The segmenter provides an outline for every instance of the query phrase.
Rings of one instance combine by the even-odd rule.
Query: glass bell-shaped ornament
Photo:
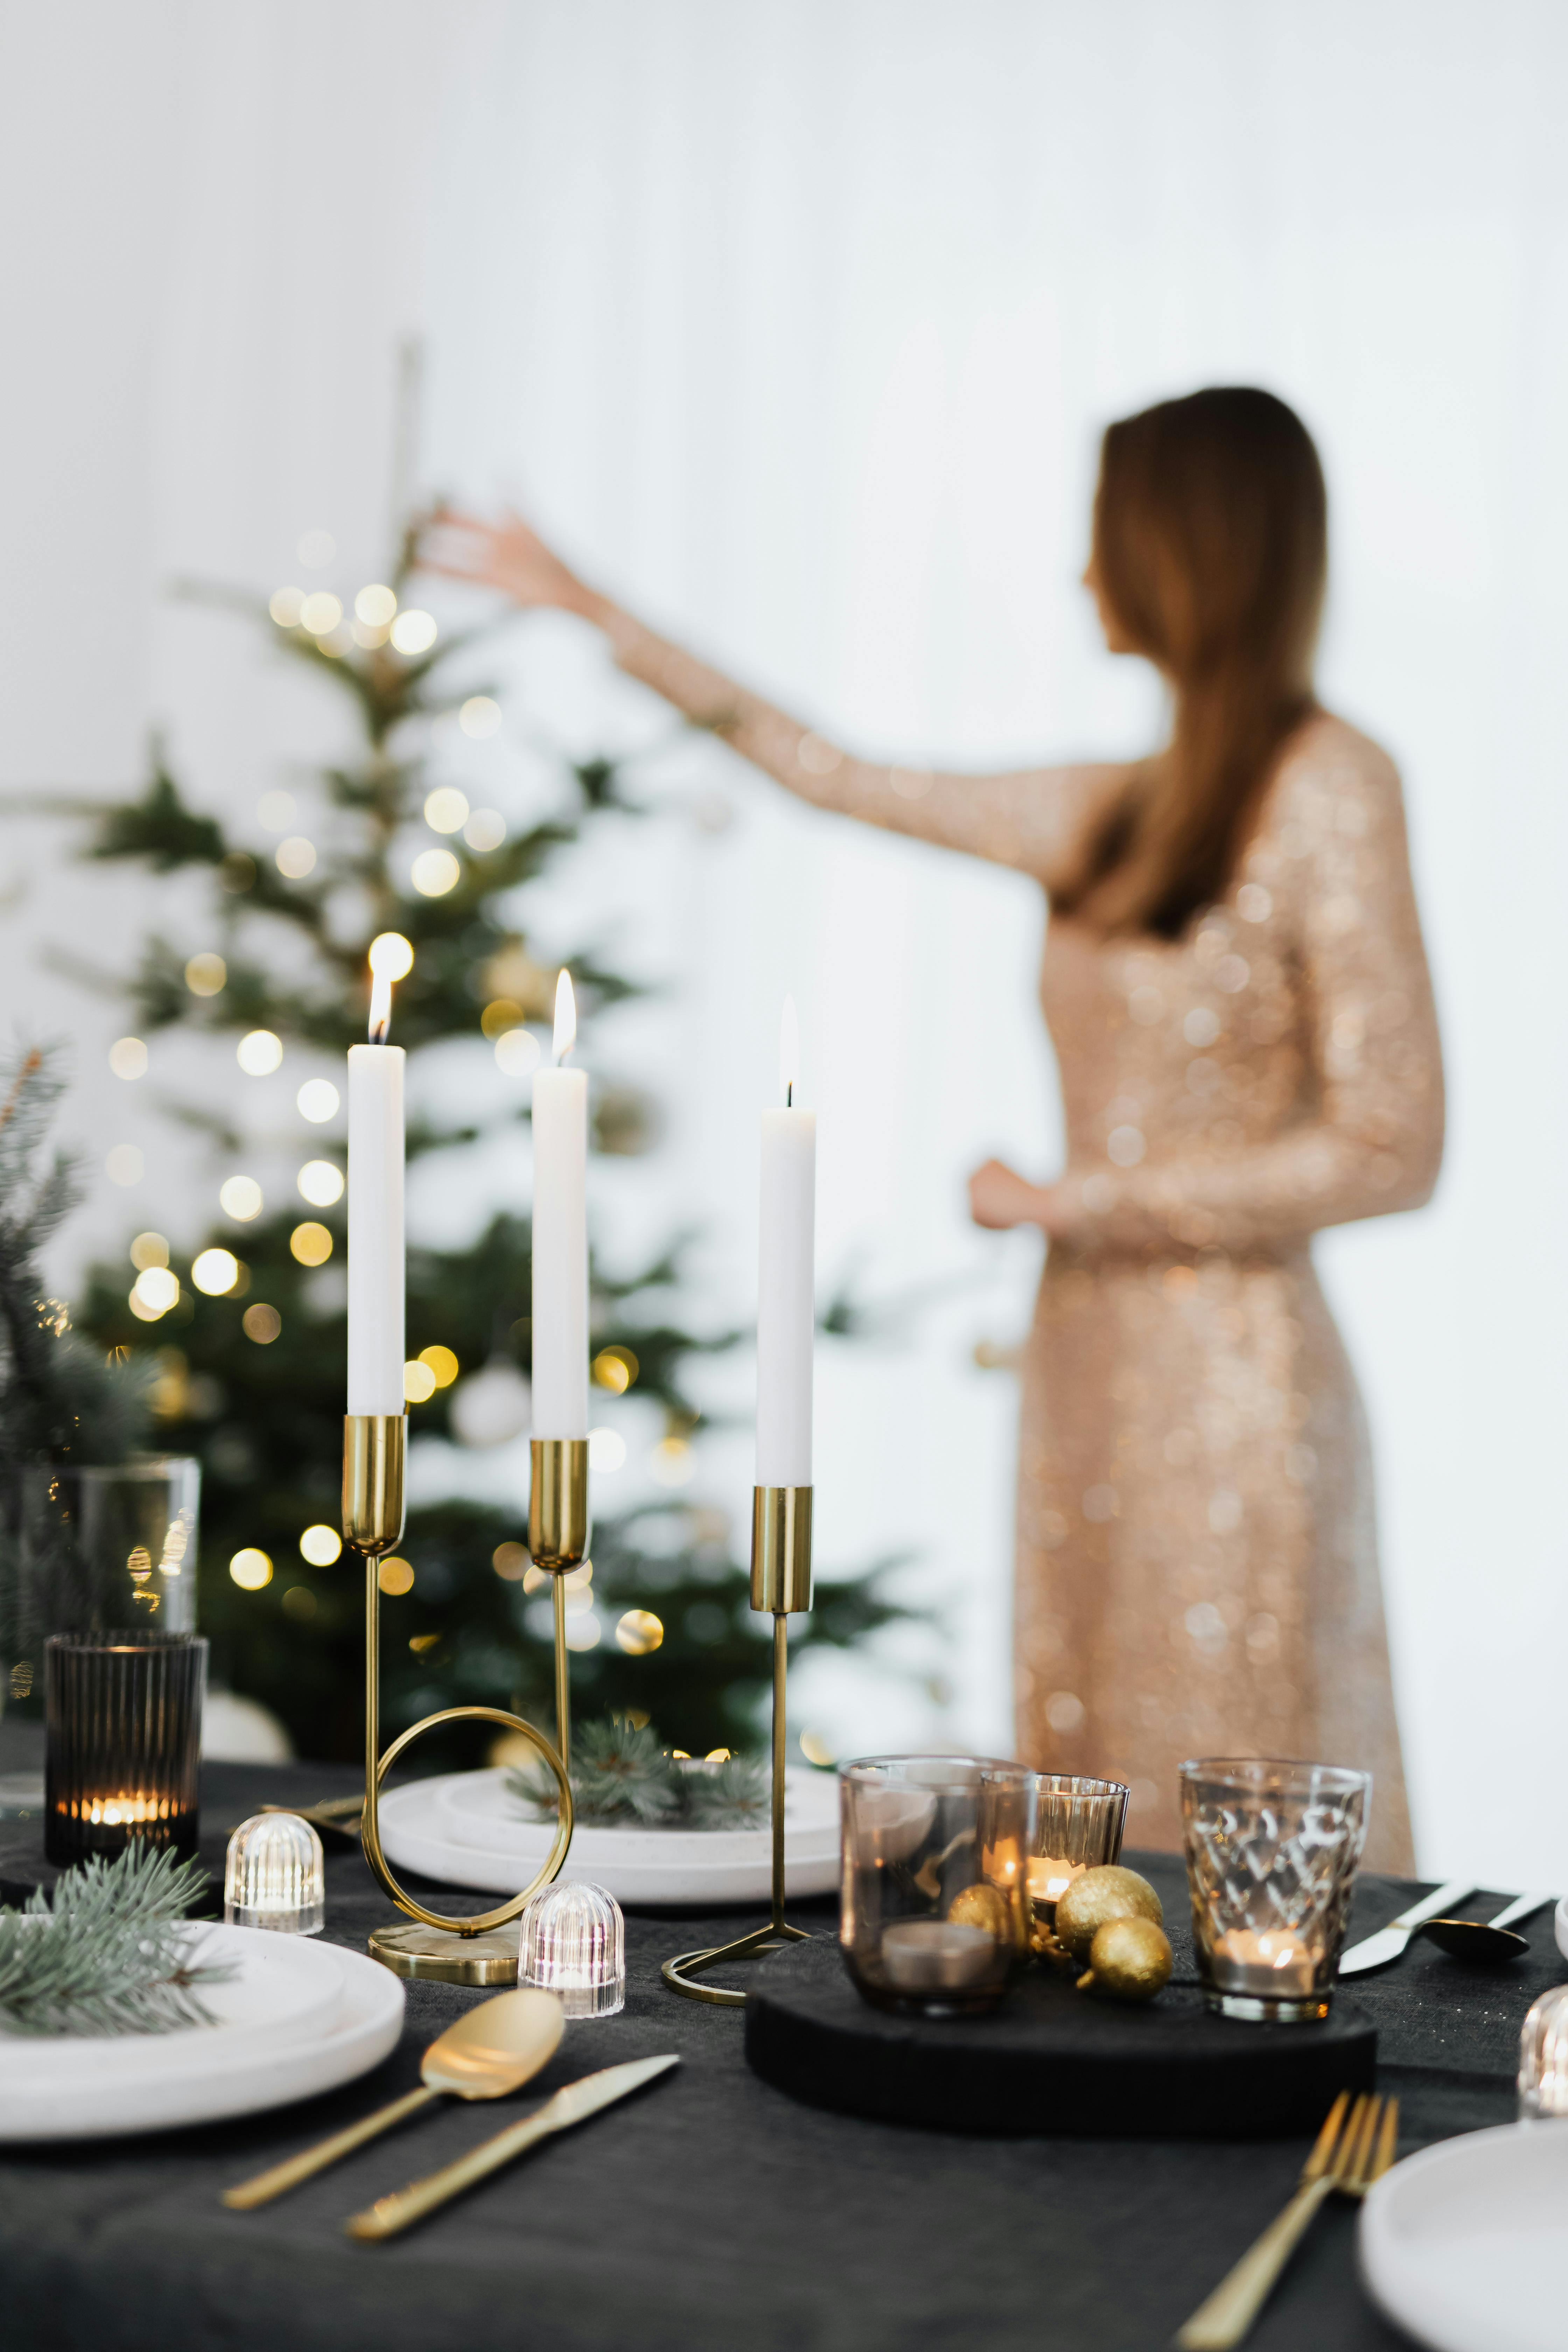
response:
[[[325,1924],[323,1845],[315,1829],[296,1813],[263,1812],[243,1822],[230,1838],[226,1859],[225,1920],[230,1925],[309,1935],[320,1933]]]
[[[535,1895],[521,1915],[518,1984],[549,1990],[560,1996],[568,2020],[608,2017],[618,2012],[626,2003],[625,1921],[618,1903],[604,1889],[589,1883],[558,1882]]]

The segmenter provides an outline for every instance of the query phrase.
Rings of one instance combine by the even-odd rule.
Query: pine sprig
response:
[[[202,1990],[234,1974],[224,1965],[193,1966],[187,1913],[208,1882],[199,1861],[179,1862],[171,1852],[133,1844],[110,1861],[98,1856],[63,1874],[49,1895],[37,1888],[21,1909],[0,1908],[0,2030],[28,2036],[155,2034],[215,2021],[202,1999]]]
[[[642,1826],[725,1831],[760,1826],[769,1815],[772,1785],[763,1759],[737,1755],[713,1767],[674,1757],[650,1726],[614,1716],[582,1727],[575,1735],[569,1776],[576,1817],[585,1824],[637,1823]],[[505,1786],[535,1814],[548,1816],[557,1809],[554,1776],[541,1764],[509,1773]]]

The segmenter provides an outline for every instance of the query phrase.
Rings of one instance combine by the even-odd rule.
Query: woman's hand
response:
[[[1070,1218],[1069,1204],[1060,1186],[1037,1186],[994,1158],[983,1165],[969,1180],[970,1208],[974,1223],[993,1231],[1010,1229],[1025,1223],[1037,1224],[1049,1235],[1060,1238],[1066,1234]]]
[[[421,532],[419,563],[424,570],[498,590],[521,607],[562,609],[598,620],[606,608],[606,601],[589,589],[521,517],[509,512],[496,524],[445,509],[437,511]]]

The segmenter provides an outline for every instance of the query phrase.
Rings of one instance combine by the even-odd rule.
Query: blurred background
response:
[[[184,802],[275,872],[356,856],[353,808],[321,781],[366,757],[366,709],[349,679],[382,656],[358,590],[394,579],[401,520],[425,500],[516,501],[591,578],[826,731],[889,757],[953,766],[1142,748],[1160,723],[1152,682],[1105,656],[1078,581],[1103,422],[1157,397],[1213,382],[1256,382],[1299,407],[1323,448],[1332,499],[1332,588],[1321,686],[1399,761],[1445,1031],[1450,1144],[1435,1204],[1318,1245],[1373,1423],[1384,1579],[1421,1868],[1568,1874],[1557,1663],[1567,1633],[1561,1457],[1568,193],[1555,115],[1568,25],[1549,0],[341,0],[10,10],[0,33],[0,195],[8,363],[0,378],[0,999],[23,1038],[69,1039],[71,1085],[59,1121],[87,1175],[47,1265],[50,1279],[105,1341],[161,1352],[168,1441],[207,1463],[203,1614],[253,1732],[310,1748],[291,1695],[344,1676],[352,1711],[353,1600],[292,1556],[295,1524],[334,1515],[303,1474],[284,1507],[236,1298],[193,1294],[184,1269],[247,1223],[219,1210],[235,1172],[260,1186],[323,1463],[334,1445],[342,1309],[331,1264],[308,1287],[290,1236],[306,1151],[342,1159],[342,1122],[306,1123],[299,1087],[331,1077],[331,1019],[282,1036],[279,1066],[247,1074],[223,1000],[179,984],[195,954],[301,985],[307,940],[215,887],[215,860],[81,860],[100,820],[67,803],[142,803],[156,731]],[[454,1400],[517,1349],[475,1302],[497,1213],[525,1218],[530,1186],[520,1054],[490,1035],[496,955],[510,939],[534,975],[589,956],[607,982],[589,1001],[602,1151],[591,1181],[598,1264],[631,1285],[615,1339],[638,1362],[638,1324],[683,1334],[645,1379],[601,1379],[595,1508],[625,1532],[619,1602],[664,1612],[654,1652],[616,1643],[621,1615],[584,1611],[583,1669],[681,1745],[739,1738],[758,1675],[737,1596],[750,1454],[757,1109],[773,1097],[779,1004],[801,1008],[806,1100],[817,1106],[824,1339],[817,1384],[819,1566],[860,1580],[791,1684],[798,1737],[817,1761],[892,1744],[1009,1746],[1008,1621],[1016,1383],[1037,1247],[967,1222],[963,1180],[992,1153],[1051,1172],[1059,1149],[1054,1077],[1035,1002],[1038,894],[1016,877],[814,816],[619,678],[590,632],[554,616],[464,645],[482,601],[434,581],[395,584],[429,614],[429,689],[396,754],[515,843],[559,821],[574,829],[520,878],[464,861],[449,982],[410,1101],[434,1127],[483,1130],[416,1169],[410,1238],[452,1262],[427,1274],[426,1337],[459,1359],[415,1405],[415,1497],[427,1511],[428,1568],[413,1539],[405,1716],[442,1683],[526,1692],[529,1601],[496,1549],[526,1511],[526,1427],[495,1380],[464,1442]],[[179,1306],[150,1319],[127,1307],[138,1233],[167,1238]],[[438,842],[415,819],[383,845],[413,912],[412,859]],[[229,1570],[247,1545],[277,1563],[262,1586]],[[635,1286],[685,1236],[678,1285]],[[220,583],[248,612],[171,592]]]

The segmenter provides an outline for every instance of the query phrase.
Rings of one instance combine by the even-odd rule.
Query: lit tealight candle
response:
[[[902,1921],[886,1928],[881,1938],[881,1956],[888,1980],[898,1991],[933,1992],[970,1989],[985,1981],[994,1969],[998,1949],[995,1940],[981,1928],[964,1924],[931,1919]]]
[[[1262,1998],[1281,1998],[1311,1993],[1315,1988],[1320,1955],[1290,1931],[1257,1931],[1237,1928],[1226,1931],[1215,1941],[1212,1956],[1215,1979],[1225,1990]]]
[[[1028,1882],[1031,1902],[1054,1905],[1075,1878],[1081,1874],[1087,1865],[1062,1858],[1036,1855],[1030,1858],[1028,1867]]]

